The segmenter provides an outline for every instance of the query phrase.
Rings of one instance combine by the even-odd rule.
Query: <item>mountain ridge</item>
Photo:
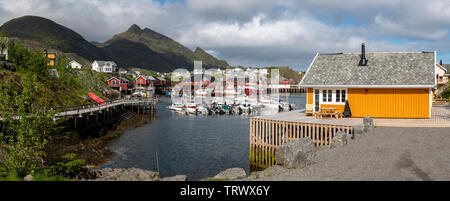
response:
[[[193,69],[193,60],[203,60],[204,66],[208,68],[226,68],[229,64],[224,60],[220,60],[202,50],[193,51],[167,36],[161,34],[148,28],[141,29],[138,25],[134,24],[124,32],[115,35],[103,43],[95,42],[89,42],[76,32],[49,19],[37,16],[26,16],[12,19],[0,26],[0,32],[4,32],[9,37],[17,38],[22,42],[29,46],[42,50],[43,48],[67,54],[75,54],[87,60],[114,60],[121,67],[135,67],[164,72],[169,72],[178,68]]]

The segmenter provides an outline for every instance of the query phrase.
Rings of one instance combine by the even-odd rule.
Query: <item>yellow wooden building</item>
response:
[[[344,112],[346,101],[348,102],[352,117],[360,117],[369,116],[381,118],[431,118],[432,94],[432,90],[436,85],[435,67],[436,65],[436,52],[380,52],[366,53],[365,48],[363,44],[361,53],[347,53],[317,54],[312,62],[300,84],[300,87],[307,88],[306,104],[312,104],[315,111],[319,111],[324,108],[335,108],[339,111]]]
[[[56,54],[52,52],[48,52],[44,54],[44,58],[46,55],[47,59],[47,65],[50,66],[55,66],[56,62]]]

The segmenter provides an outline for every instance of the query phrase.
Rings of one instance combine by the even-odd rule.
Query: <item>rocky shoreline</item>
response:
[[[170,177],[161,178],[159,172],[150,171],[137,168],[105,168],[101,169],[92,169],[91,171],[94,178],[87,180],[92,181],[187,181],[186,175],[178,175]]]
[[[99,167],[110,159],[115,156],[114,152],[110,150],[109,145],[112,140],[120,136],[127,131],[146,124],[155,119],[153,114],[140,115],[130,112],[126,112],[122,114],[122,118],[116,121],[111,127],[107,127],[101,128],[101,135],[97,137],[89,137],[85,139],[73,139],[74,142],[68,145],[63,145],[62,152],[70,153],[71,152],[79,153],[78,158],[85,160],[88,166],[95,166]]]

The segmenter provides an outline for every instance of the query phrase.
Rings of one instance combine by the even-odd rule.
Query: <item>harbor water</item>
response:
[[[156,109],[156,113],[151,118],[148,124],[131,130],[126,131],[123,135],[112,141],[110,147],[117,155],[102,167],[117,168],[127,168],[134,167],[154,171],[159,170],[161,177],[165,177],[177,175],[187,175],[188,180],[199,180],[203,178],[212,177],[218,173],[226,169],[236,167],[244,168],[249,174],[249,115],[215,115],[211,116],[203,115],[180,115],[165,108],[171,104],[163,102],[159,102]],[[305,104],[306,99],[304,94],[288,95],[288,102],[296,105],[298,109],[303,109]],[[280,94],[280,99],[284,100],[286,96]]]

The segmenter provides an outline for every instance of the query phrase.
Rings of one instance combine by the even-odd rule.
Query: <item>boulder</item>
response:
[[[364,131],[367,132],[369,132],[373,130],[374,129],[374,125],[373,118],[371,116],[367,116],[363,118]]]
[[[316,149],[314,143],[311,139],[307,138],[301,138],[301,139],[288,142],[283,144],[276,149],[276,160],[283,166],[287,168],[302,168],[314,163],[317,162]]]
[[[355,137],[355,133],[357,135],[363,135],[365,133],[364,129],[364,125],[362,124],[354,126],[353,127],[353,135],[354,133],[353,137]]]
[[[335,148],[345,146],[347,145],[347,134],[342,131],[338,131],[332,139],[331,145],[330,143],[331,148]]]
[[[32,181],[34,177],[30,174],[29,174],[24,177],[24,181]]]
[[[124,169],[120,168],[114,169],[109,168],[105,168],[97,171],[97,180],[108,181],[158,181],[160,180],[159,173],[140,169],[136,168],[132,168]]]
[[[187,176],[185,175],[175,175],[177,176],[170,177],[166,177],[161,179],[161,181],[187,181]]]
[[[230,168],[221,172],[214,177],[214,179],[228,179],[232,180],[239,179],[246,177],[247,175],[244,169],[242,168]]]

